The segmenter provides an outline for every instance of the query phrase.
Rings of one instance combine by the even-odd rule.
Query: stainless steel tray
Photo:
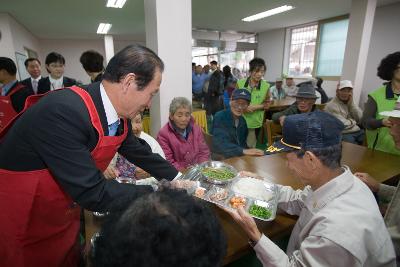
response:
[[[183,175],[178,178],[184,180],[199,181],[196,184],[196,188],[187,189],[188,193],[204,200],[230,209],[234,209],[231,202],[232,197],[242,197],[245,201],[243,208],[253,217],[265,221],[270,221],[274,220],[276,216],[278,196],[279,193],[276,185],[265,180],[257,180],[262,184],[262,188],[265,192],[265,195],[269,196],[268,198],[260,197],[256,198],[241,192],[234,191],[235,185],[241,178],[247,178],[258,179],[241,175],[236,171],[237,175],[231,180],[226,183],[218,184],[213,183],[202,174],[201,171],[204,165],[196,165]],[[265,208],[266,212],[263,214],[270,215],[263,218],[250,213],[250,212],[254,204],[257,210]],[[202,196],[198,194],[202,192]]]

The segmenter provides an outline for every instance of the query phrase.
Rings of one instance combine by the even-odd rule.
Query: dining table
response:
[[[375,150],[368,149],[367,147],[344,142],[342,144],[342,165],[348,166],[352,172],[367,172],[379,182],[384,182],[389,180],[398,178],[400,174],[400,157],[395,155],[390,154]],[[235,169],[248,171],[256,173],[272,183],[290,186],[296,189],[300,189],[304,187],[300,180],[291,172],[287,165],[286,153],[280,153],[278,154],[268,155],[259,157],[249,156],[245,156],[230,158],[223,161],[226,163],[232,165]],[[210,203],[206,203],[213,209],[221,224],[227,239],[227,252],[224,259],[224,265],[233,262],[251,251],[247,236],[244,232],[227,213],[215,205]],[[275,241],[282,237],[290,235],[297,218],[278,212],[274,221],[265,221],[255,220],[261,232],[273,241]],[[92,212],[85,211],[85,222],[86,240],[90,240],[94,233],[98,232],[101,224],[101,219],[96,218]]]
[[[295,97],[286,96],[285,98],[281,99],[276,99],[272,100],[272,102],[269,108],[270,113],[271,112],[274,112],[281,111],[285,109],[294,103],[295,103],[296,99]]]

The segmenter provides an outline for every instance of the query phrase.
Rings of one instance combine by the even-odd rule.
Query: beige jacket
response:
[[[314,191],[308,186],[301,190],[294,190],[290,187],[280,185],[279,208],[293,215],[299,215],[299,218],[292,232],[286,254],[264,235],[254,247],[256,254],[264,266],[280,267],[295,266],[361,266],[365,267],[388,266],[396,266],[394,248],[375,199],[369,188],[351,173],[347,166],[343,173]]]
[[[344,124],[345,128],[342,133],[352,133],[360,130],[358,125],[361,121],[362,113],[361,109],[352,102],[348,104],[346,104],[341,101],[336,97],[329,102],[325,105],[324,111],[328,112],[340,120]]]

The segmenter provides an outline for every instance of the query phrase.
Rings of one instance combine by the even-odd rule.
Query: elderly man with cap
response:
[[[300,114],[287,117],[283,126],[283,138],[274,144],[279,150],[287,152],[288,168],[307,186],[302,190],[295,190],[288,186],[278,185],[279,190],[278,207],[289,214],[300,216],[292,232],[286,253],[259,231],[255,222],[242,208],[234,211],[228,211],[244,230],[250,238],[250,242],[264,266],[395,266],[395,254],[389,234],[385,226],[374,197],[368,187],[353,175],[347,166],[341,166],[341,133],[344,126],[338,119],[326,112],[317,111],[312,113]]]
[[[277,79],[276,77],[275,85],[270,88],[271,96],[272,96],[274,100],[280,100],[285,98],[286,96],[286,94],[282,86],[282,78],[278,77]]]
[[[324,110],[339,119],[343,123],[345,127],[343,131],[343,141],[357,144],[362,146],[364,139],[364,131],[357,125],[361,123],[362,113],[361,109],[354,103],[352,95],[353,89],[352,82],[348,80],[343,80],[338,83],[336,93],[336,97],[331,100],[326,106]]]
[[[315,103],[317,98],[316,94],[315,89],[311,84],[304,84],[300,86],[300,87],[296,95],[296,102],[292,105],[286,109],[280,112],[278,112],[272,115],[272,120],[277,123],[279,122],[282,126],[284,121],[287,116],[297,114],[311,112],[315,110]]]
[[[235,89],[232,93],[230,103],[230,109],[217,112],[214,118],[212,131],[213,135],[213,152],[222,155],[227,158],[230,157],[245,155],[260,156],[264,155],[264,151],[253,148],[248,148],[246,141],[248,133],[247,123],[242,115],[249,105],[251,99],[251,95],[249,91],[245,89]]]
[[[385,214],[385,221],[394,244],[397,257],[397,265],[400,266],[400,183],[398,183],[397,187],[383,184],[378,182],[372,177],[366,173],[355,173],[355,175],[363,181],[370,188],[372,192],[377,193],[379,200],[383,202],[390,203],[387,210]],[[396,148],[400,148],[400,96],[396,103],[395,107],[393,111],[384,111],[379,114],[389,119],[392,125],[390,129],[390,133],[394,140]]]
[[[298,91],[298,87],[296,86],[294,82],[293,77],[289,76],[285,78],[285,85],[283,86],[284,92],[285,90],[286,95],[290,96],[294,96],[296,95]]]

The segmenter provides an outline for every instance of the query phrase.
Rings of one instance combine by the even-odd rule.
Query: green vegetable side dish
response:
[[[272,214],[270,209],[253,204],[250,208],[249,211],[250,214],[263,219],[268,219],[270,218]]]
[[[208,167],[201,170],[202,174],[211,179],[220,180],[227,180],[231,179],[235,177],[235,174],[229,170],[225,168],[214,168]]]

